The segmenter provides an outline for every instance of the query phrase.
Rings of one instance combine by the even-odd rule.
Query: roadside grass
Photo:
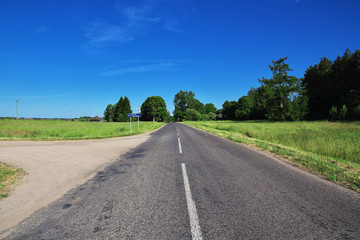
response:
[[[315,122],[271,122],[247,121],[243,122],[223,121],[212,121],[210,122],[184,122],[189,125],[204,130],[234,141],[258,147],[262,149],[283,157],[294,164],[311,172],[322,176],[327,179],[344,185],[356,191],[360,192],[360,122],[327,122],[323,121]]]
[[[164,123],[154,122],[140,122],[140,132],[138,129],[137,121],[132,123],[132,131],[130,132],[129,122],[81,122],[57,120],[21,120],[5,119],[0,121],[0,140],[47,140],[68,140],[91,139],[109,138],[127,136],[144,133],[154,130],[164,125]]]
[[[8,196],[10,192],[15,181],[22,177],[25,173],[22,169],[14,167],[10,165],[0,162],[0,200]]]

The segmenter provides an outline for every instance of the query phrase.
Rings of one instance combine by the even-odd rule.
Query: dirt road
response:
[[[64,194],[77,185],[85,182],[89,179],[94,176],[96,172],[102,169],[107,165],[116,160],[123,154],[150,138],[150,133],[140,135],[110,139],[96,140],[70,141],[58,141],[50,142],[38,141],[34,142],[30,141],[0,141],[0,161],[22,168],[28,173],[18,185],[8,198],[0,201],[0,232],[13,226],[39,209],[44,207]]]

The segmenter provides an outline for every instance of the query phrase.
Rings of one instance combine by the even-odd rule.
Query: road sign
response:
[[[138,132],[139,130],[139,118],[142,116],[141,113],[129,113],[128,112],[127,117],[130,118],[130,133],[131,131],[131,118],[133,117],[137,117],[138,119]]]
[[[131,118],[129,117],[142,117],[141,113],[129,113],[128,112],[127,117]]]

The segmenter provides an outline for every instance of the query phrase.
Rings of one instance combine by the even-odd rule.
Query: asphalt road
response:
[[[243,146],[181,124],[167,124],[148,140],[99,173],[85,184],[79,186],[45,208],[41,209],[15,227],[14,232],[5,239],[360,239],[360,195],[297,169],[261,152],[257,152]]]

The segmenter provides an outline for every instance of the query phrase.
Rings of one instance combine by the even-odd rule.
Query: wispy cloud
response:
[[[46,26],[42,25],[40,26],[35,26],[35,32],[39,34],[43,34],[49,32],[50,30],[50,28]]]
[[[188,59],[127,59],[125,60],[119,60],[112,66],[101,69],[99,75],[105,77],[115,76],[120,75],[132,73],[150,72],[163,71],[173,71],[183,69],[190,65],[208,63],[215,63],[220,61],[214,60]]]
[[[134,1],[125,2],[123,1],[118,1],[113,10],[118,20],[114,20],[110,21],[106,19],[89,23],[88,25],[84,27],[85,33],[85,37],[89,40],[88,44],[95,46],[104,46],[115,43],[125,43],[145,35],[156,27],[160,27],[169,31],[184,33],[184,31],[180,28],[180,24],[189,17],[189,13],[193,11],[189,4],[185,1],[145,0],[140,0],[135,6]]]
[[[161,62],[161,63],[152,64],[136,66],[132,67],[128,67],[122,68],[106,71],[100,73],[101,76],[107,76],[105,77],[121,75],[129,73],[151,72],[158,71],[165,71],[174,70],[174,67],[177,65],[172,63]]]

